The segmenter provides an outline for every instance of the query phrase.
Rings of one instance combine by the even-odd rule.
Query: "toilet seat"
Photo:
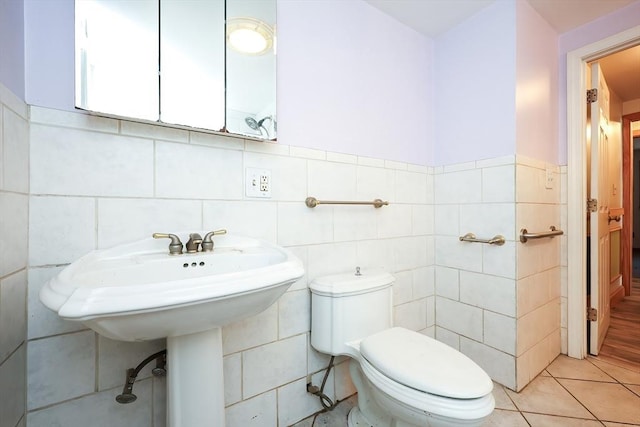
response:
[[[414,389],[401,384],[387,377],[370,364],[366,359],[362,358],[359,365],[364,375],[380,392],[401,403],[425,414],[432,414],[462,421],[471,421],[481,419],[491,414],[495,406],[495,400],[491,392],[484,396],[473,399],[456,399],[435,395]]]
[[[407,329],[397,327],[385,330],[365,338],[360,344],[360,352],[362,357],[372,369],[391,381],[422,394],[426,393],[450,399],[477,399],[492,393],[493,383],[487,374],[467,356],[439,341]]]

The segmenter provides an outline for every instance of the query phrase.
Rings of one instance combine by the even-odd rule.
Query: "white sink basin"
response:
[[[64,319],[81,322],[108,338],[127,341],[136,341],[184,335],[209,330],[259,313],[276,301],[289,286],[304,274],[301,262],[288,250],[257,239],[231,235],[214,236],[214,251],[169,256],[167,240],[149,238],[103,250],[93,251],[74,262],[46,284],[40,294],[41,301]],[[181,233],[180,238],[189,234]]]

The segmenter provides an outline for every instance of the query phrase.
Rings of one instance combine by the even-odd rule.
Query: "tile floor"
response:
[[[522,391],[518,394],[495,383],[494,394],[496,401],[496,409],[483,426],[518,427],[556,427],[591,427],[602,426],[611,427],[640,426],[640,369],[630,369],[594,358],[579,360],[561,355]],[[320,426],[343,427],[347,425],[346,420],[347,413],[356,402],[355,396],[340,403],[332,412],[320,414],[307,418],[292,427],[315,427]]]

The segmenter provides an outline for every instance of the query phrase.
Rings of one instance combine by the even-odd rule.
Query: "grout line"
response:
[[[589,413],[595,418],[593,419],[600,421],[597,416],[590,411],[586,406],[585,404],[584,404],[575,396],[555,377],[550,373],[549,373],[555,382],[559,385],[571,396]],[[580,380],[572,379],[570,380],[579,381],[583,381],[587,382],[584,380]]]

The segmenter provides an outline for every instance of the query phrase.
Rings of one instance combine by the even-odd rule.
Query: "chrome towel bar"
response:
[[[474,233],[468,233],[463,236],[460,236],[459,239],[461,241],[479,243],[483,243],[501,246],[505,243],[505,238],[501,235],[497,235],[490,239],[480,239],[476,237]]]
[[[314,197],[307,197],[305,201],[306,207],[313,208],[321,204],[326,204],[349,205],[372,205],[376,208],[379,208],[383,206],[389,205],[389,201],[384,201],[380,199],[376,199],[372,201],[335,201],[319,200]]]
[[[550,238],[556,236],[563,235],[563,231],[558,229],[554,226],[550,226],[549,231],[545,232],[534,233],[530,233],[525,229],[521,229],[520,240],[522,243],[526,243],[530,239],[537,239],[549,237]]]

